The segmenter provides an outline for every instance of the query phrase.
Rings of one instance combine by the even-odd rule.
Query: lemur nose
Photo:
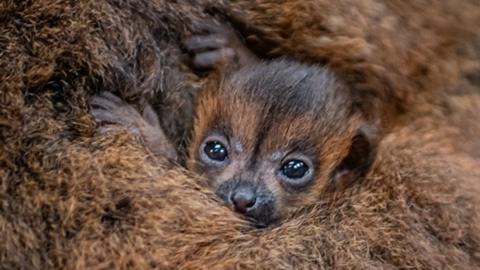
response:
[[[241,213],[245,213],[249,210],[248,209],[254,206],[256,201],[255,195],[253,191],[248,189],[246,190],[240,190],[235,192],[231,195],[230,199],[234,206],[236,211]]]

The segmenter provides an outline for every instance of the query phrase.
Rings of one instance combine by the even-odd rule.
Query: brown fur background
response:
[[[200,1],[67,1],[57,0],[20,1],[7,0],[0,3],[0,269],[16,269],[197,268],[321,269],[330,268],[388,269],[399,268],[438,269],[450,267],[456,269],[476,269],[480,267],[480,230],[478,202],[480,150],[478,115],[480,111],[479,66],[480,38],[478,32],[480,13],[477,1],[353,1],[231,1],[227,3]],[[165,168],[160,160],[154,160],[132,135],[120,128],[98,133],[89,113],[87,101],[91,94],[108,89],[139,105],[151,99],[162,116],[162,124],[172,138],[187,133],[197,79],[182,71],[180,41],[187,32],[188,19],[210,14],[214,9],[226,11],[236,22],[258,53],[265,56],[286,55],[309,61],[325,63],[348,81],[361,106],[371,114],[373,120],[381,115],[382,123],[391,132],[382,143],[376,164],[366,179],[345,192],[319,201],[277,227],[260,231],[252,228],[228,209],[221,206],[210,192],[196,182],[197,178],[178,168]]]

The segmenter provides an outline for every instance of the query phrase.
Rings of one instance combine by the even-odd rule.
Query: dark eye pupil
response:
[[[205,146],[204,151],[209,158],[213,160],[219,161],[223,161],[227,158],[228,154],[226,149],[224,145],[221,143],[217,141],[210,141],[205,144]]]
[[[281,170],[283,174],[289,178],[295,178],[293,179],[301,178],[306,174],[309,168],[303,161],[297,160],[291,160],[289,161],[285,162]]]

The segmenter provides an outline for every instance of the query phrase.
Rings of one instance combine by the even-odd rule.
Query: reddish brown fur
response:
[[[133,89],[155,93],[149,86],[185,81],[158,67],[177,69],[176,60],[167,61],[157,48],[176,50],[175,35],[182,32],[180,19],[199,13],[201,3],[191,6],[160,1],[101,2],[100,1],[3,1],[0,8],[0,269],[99,269],[110,268],[231,269],[235,268],[280,269],[322,269],[334,267],[341,269],[391,269],[400,268],[439,269],[443,268],[476,269],[480,267],[479,249],[478,168],[478,116],[480,105],[478,94],[478,43],[469,36],[477,28],[477,1],[429,1],[428,10],[418,6],[420,2],[391,1],[383,5],[378,1],[295,1],[283,3],[283,9],[265,5],[256,6],[250,1],[240,1],[250,21],[279,47],[281,52],[341,64],[339,70],[366,71],[368,88],[388,97],[399,97],[395,103],[412,111],[407,125],[399,128],[386,138],[380,150],[378,162],[364,183],[333,199],[322,201],[273,230],[255,231],[229,210],[220,206],[211,193],[196,183],[196,178],[178,169],[166,170],[150,159],[138,142],[124,130],[97,133],[86,104],[90,94],[99,90],[126,91],[139,82],[146,83]],[[143,44],[149,44],[156,50],[145,52],[152,65],[135,65],[133,54]],[[166,35],[157,38],[152,28],[159,25],[169,26],[159,32]],[[428,104],[422,92],[436,92]],[[368,44],[374,44],[376,54],[368,54]],[[350,56],[367,56],[359,63]],[[328,38],[303,42],[311,36]],[[403,106],[405,100],[413,100],[414,106]],[[310,8],[299,8],[294,5],[306,5]],[[394,26],[383,29],[390,21]],[[378,6],[387,8],[380,13]]]

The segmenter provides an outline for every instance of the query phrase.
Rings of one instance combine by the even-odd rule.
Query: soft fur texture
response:
[[[208,3],[208,10],[222,9],[245,16],[244,34],[255,36],[259,53],[286,54],[312,61],[323,61],[351,82],[352,90],[365,90],[373,96],[372,119],[382,112],[384,127],[397,125],[381,144],[377,161],[365,180],[344,192],[328,198],[319,198],[318,203],[294,216],[278,227],[259,231],[219,204],[209,191],[197,183],[197,178],[178,168],[164,169],[161,160],[154,160],[133,136],[121,128],[98,131],[89,114],[87,100],[92,93],[107,90],[119,93],[126,99],[139,104],[152,98],[162,116],[163,124],[171,136],[182,134],[188,127],[190,96],[194,94],[194,83],[187,74],[181,72],[179,42],[186,29],[187,20],[203,14],[203,1],[87,1],[6,1],[0,2],[0,269],[104,269],[108,268],[215,269],[255,268],[260,269],[323,269],[333,267],[341,269],[391,269],[395,268],[442,269],[478,269],[480,265],[479,176],[479,73],[478,1],[346,1],[233,1],[229,3]],[[402,110],[409,112],[395,119]]]

